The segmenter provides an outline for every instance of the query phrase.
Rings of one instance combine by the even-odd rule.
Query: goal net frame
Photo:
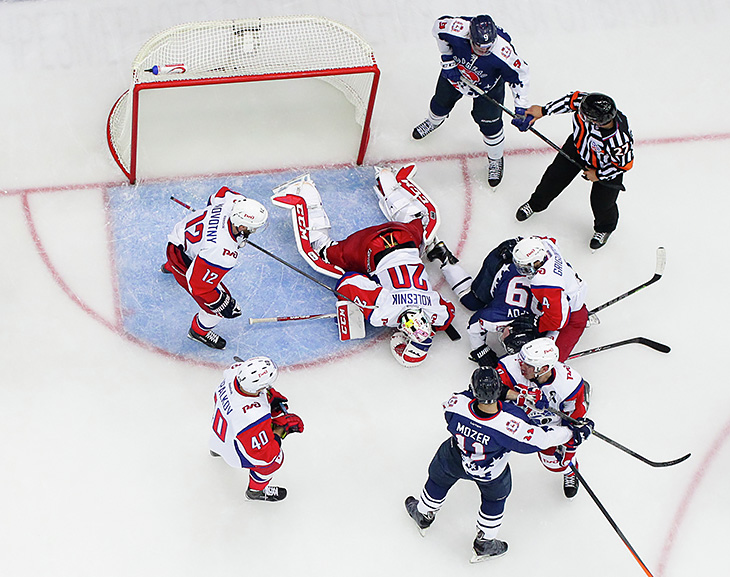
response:
[[[132,80],[130,88],[117,99],[107,118],[107,141],[112,156],[132,185],[137,179],[137,157],[139,140],[140,97],[141,91],[173,87],[184,87],[305,78],[319,78],[338,88],[355,107],[355,120],[362,128],[356,163],[363,164],[370,136],[370,126],[380,74],[372,49],[360,36],[348,27],[327,18],[316,16],[284,16],[186,23],[164,30],[149,40],[140,50],[132,65]]]

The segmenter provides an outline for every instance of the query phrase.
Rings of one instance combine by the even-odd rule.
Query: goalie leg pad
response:
[[[432,343],[432,338],[428,338],[425,342],[419,343],[411,340],[401,331],[397,331],[391,335],[390,342],[390,348],[393,355],[397,362],[405,367],[410,368],[420,365],[425,360]]]
[[[439,225],[439,217],[438,210],[430,198],[415,184],[408,177],[415,173],[416,168],[414,163],[403,167],[396,172],[389,168],[376,167],[376,184],[374,191],[378,197],[380,209],[388,220],[405,223],[409,222],[415,218],[421,218],[424,226],[424,243],[428,246],[433,240]]]
[[[364,316],[361,310],[356,304],[349,301],[342,300],[337,302],[337,314],[339,337],[341,341],[360,339],[365,338],[365,327]]]

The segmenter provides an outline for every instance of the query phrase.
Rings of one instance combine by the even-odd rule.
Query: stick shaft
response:
[[[608,521],[609,523],[644,571],[648,577],[653,577],[653,575],[645,564],[641,559],[636,551],[598,498],[579,471],[577,467],[571,462],[569,465],[579,481],[584,487],[586,491]]]
[[[333,318],[337,317],[337,313],[321,313],[323,314],[318,314],[294,316],[266,317],[268,318],[249,318],[249,324],[253,324],[273,322],[278,322],[302,320],[308,320],[326,318]]]
[[[662,247],[658,247],[656,254],[656,266],[654,276],[648,281],[624,293],[589,311],[589,315],[594,314],[634,294],[640,290],[647,287],[661,279],[666,263],[666,250]]]
[[[635,337],[633,338],[624,340],[571,354],[568,358],[569,360],[581,357],[628,344],[640,344],[662,353],[669,353],[671,349],[667,345],[642,337]]]

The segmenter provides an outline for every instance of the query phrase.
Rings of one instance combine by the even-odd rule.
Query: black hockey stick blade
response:
[[[453,341],[461,340],[461,336],[457,329],[452,324],[448,326],[447,326],[445,330],[445,332],[449,338]]]
[[[586,491],[602,513],[617,534],[644,571],[648,577],[653,577],[653,575],[645,564],[641,559],[636,551],[598,498],[576,466],[572,462],[568,465],[578,480],[584,487]]]
[[[669,346],[647,338],[641,337],[636,337],[616,342],[586,350],[571,354],[568,358],[569,360],[585,356],[606,350],[629,344],[640,344],[662,353],[669,353],[671,350]]]
[[[233,358],[235,362],[239,363],[244,361],[243,359],[239,357],[234,355]]]
[[[658,247],[656,251],[656,263],[654,276],[648,281],[620,295],[593,309],[589,310],[589,315],[593,315],[598,312],[632,295],[642,289],[647,287],[661,279],[666,265],[666,251],[664,247]]]
[[[654,461],[647,458],[626,447],[610,438],[593,429],[592,435],[606,442],[645,463],[653,467],[666,467],[678,464],[688,459],[691,455],[691,452],[679,458],[669,461]],[[578,423],[575,419],[561,411],[549,407],[545,410],[560,417],[567,422],[574,424]]]

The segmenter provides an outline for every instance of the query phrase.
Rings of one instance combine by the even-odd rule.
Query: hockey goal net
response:
[[[132,184],[137,178],[137,157],[141,91],[164,88],[301,78],[319,78],[338,88],[355,107],[355,119],[362,129],[356,164],[363,162],[369,138],[371,117],[380,74],[371,48],[360,36],[346,26],[322,17],[312,16],[291,16],[190,23],[179,25],[159,33],[144,45],[133,62],[131,87],[116,101],[109,114],[107,125],[107,139],[112,156]]]

